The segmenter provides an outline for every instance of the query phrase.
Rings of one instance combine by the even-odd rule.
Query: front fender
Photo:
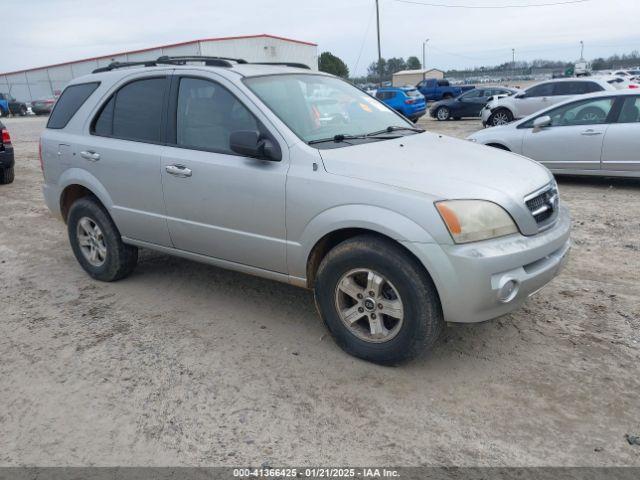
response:
[[[326,235],[339,230],[355,228],[369,230],[386,236],[403,243],[411,242],[428,243],[436,243],[431,235],[419,225],[409,218],[397,212],[379,207],[359,204],[348,204],[334,207],[326,210],[317,215],[306,225],[297,241],[287,241],[287,256],[290,275],[299,278],[306,278],[307,261],[314,246]]]

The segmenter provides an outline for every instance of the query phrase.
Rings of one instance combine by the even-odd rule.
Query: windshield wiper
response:
[[[367,136],[375,136],[386,133],[391,133],[395,131],[412,131],[418,133],[422,133],[426,130],[418,128],[406,126],[390,126],[386,128],[386,129],[369,133]]]
[[[371,134],[353,135],[342,134],[338,134],[331,137],[320,139],[312,140],[306,143],[310,144],[309,145],[321,143],[332,142],[338,143],[342,142],[346,140],[350,140],[369,139],[371,136]],[[398,138],[398,135],[393,136],[377,137],[375,138],[382,139],[391,139]],[[378,133],[387,133],[386,130]]]

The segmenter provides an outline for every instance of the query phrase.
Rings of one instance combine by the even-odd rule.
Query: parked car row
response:
[[[46,115],[50,114],[57,99],[56,97],[52,97],[39,100],[35,100],[31,102],[23,102],[16,100],[10,93],[0,93],[0,117],[12,115],[25,116],[29,114],[42,115]]]
[[[483,130],[472,135],[468,139],[475,142],[520,154],[540,162],[555,173],[562,174],[596,175],[640,177],[640,91],[629,90],[606,90],[565,100],[543,109],[516,122]]]

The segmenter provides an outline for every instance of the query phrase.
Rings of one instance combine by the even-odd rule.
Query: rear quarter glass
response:
[[[47,124],[47,128],[52,129],[60,129],[65,128],[68,123],[78,110],[98,87],[101,82],[89,82],[91,83],[78,84],[69,86],[65,89],[55,105]]]

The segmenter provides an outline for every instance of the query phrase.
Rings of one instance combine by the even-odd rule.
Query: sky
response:
[[[2,0],[3,16],[11,20],[3,22],[0,72],[4,72],[201,38],[267,33],[317,43],[319,52],[330,51],[346,62],[353,76],[364,74],[368,65],[377,58],[375,19],[375,0],[172,0]],[[517,60],[549,59],[576,60],[580,57],[580,40],[584,41],[586,59],[640,50],[640,0],[591,0],[562,5],[521,8],[504,8],[508,5],[539,5],[570,0],[380,0],[382,57],[407,57],[413,54],[422,60],[422,44],[427,37],[427,67],[446,69],[498,64],[511,60],[513,47]],[[429,6],[424,3],[468,6],[477,8],[458,8]]]

